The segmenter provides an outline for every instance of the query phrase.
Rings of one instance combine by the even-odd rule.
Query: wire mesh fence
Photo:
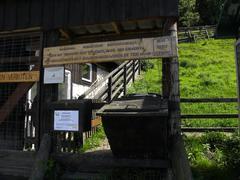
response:
[[[37,136],[39,96],[38,97],[39,85],[37,82],[19,82],[25,78],[29,79],[31,75],[26,72],[35,71],[39,71],[41,60],[40,62],[41,50],[41,37],[39,33],[29,33],[27,34],[4,35],[0,36],[0,149],[14,149],[12,150],[34,149],[36,145],[36,136]]]

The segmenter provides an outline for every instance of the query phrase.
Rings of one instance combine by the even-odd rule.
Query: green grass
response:
[[[101,143],[106,137],[104,130],[102,126],[100,126],[97,128],[97,132],[93,134],[90,138],[86,139],[86,141],[85,141],[83,146],[80,150],[81,153],[85,152],[92,149],[99,147],[101,144]]]
[[[180,90],[181,98],[213,98],[236,97],[236,78],[234,54],[234,39],[215,40],[206,40],[195,43],[183,43],[179,44],[180,81]],[[161,93],[161,60],[153,60],[155,67],[142,74],[138,81],[129,88],[129,93],[145,93],[149,92],[154,93]],[[181,110],[182,114],[192,114],[237,113],[237,103],[209,103],[195,104],[181,104]],[[193,126],[197,127],[202,126],[221,126],[219,127],[233,126],[237,125],[237,119],[223,119],[225,120],[216,119],[212,120],[208,119],[206,120],[183,120],[183,124],[188,127]]]

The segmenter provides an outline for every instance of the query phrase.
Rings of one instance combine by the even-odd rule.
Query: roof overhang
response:
[[[102,36],[116,36],[121,34],[121,37],[127,36],[128,38],[135,35],[159,34],[163,28],[164,24],[167,19],[175,19],[177,22],[178,14],[178,0],[117,0],[60,0],[56,1],[44,0],[2,0],[0,3],[0,33],[19,32],[34,29],[41,29],[42,31],[59,30],[60,33],[63,39],[74,40],[80,37],[82,39],[92,37],[101,39]]]

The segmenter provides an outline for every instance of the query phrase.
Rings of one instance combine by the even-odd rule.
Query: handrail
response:
[[[82,95],[78,98],[85,98],[90,95],[90,96],[93,95],[96,91],[96,89],[98,89],[96,94],[95,96],[100,99],[109,101],[110,102],[121,94],[126,94],[126,87],[131,79],[134,83],[136,72],[139,70],[140,73],[140,61],[138,60],[130,60],[132,61],[125,62],[118,67],[105,77],[93,85]]]
[[[103,83],[110,77],[116,73],[122,68],[130,62],[128,61],[126,62],[125,62],[119,66],[119,67],[114,70],[104,78],[97,82],[95,83],[97,84],[92,85],[84,94],[80,96],[80,98],[84,98],[85,97],[97,87]]]

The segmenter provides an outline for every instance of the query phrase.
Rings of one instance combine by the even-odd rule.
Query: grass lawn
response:
[[[196,43],[183,43],[179,44],[180,80],[180,88],[181,98],[207,98],[236,97],[236,78],[234,54],[234,39],[216,40],[210,40],[200,41]],[[155,67],[142,74],[138,81],[130,87],[128,93],[144,93],[148,92],[157,93],[161,93],[161,60],[152,60]],[[220,113],[237,113],[237,103],[203,103],[199,104],[181,104],[181,108],[182,114],[197,114]],[[219,127],[233,126],[237,125],[237,119],[212,120],[206,119],[208,120],[183,120],[183,124],[189,127],[193,126],[197,127],[202,126],[221,126]]]

